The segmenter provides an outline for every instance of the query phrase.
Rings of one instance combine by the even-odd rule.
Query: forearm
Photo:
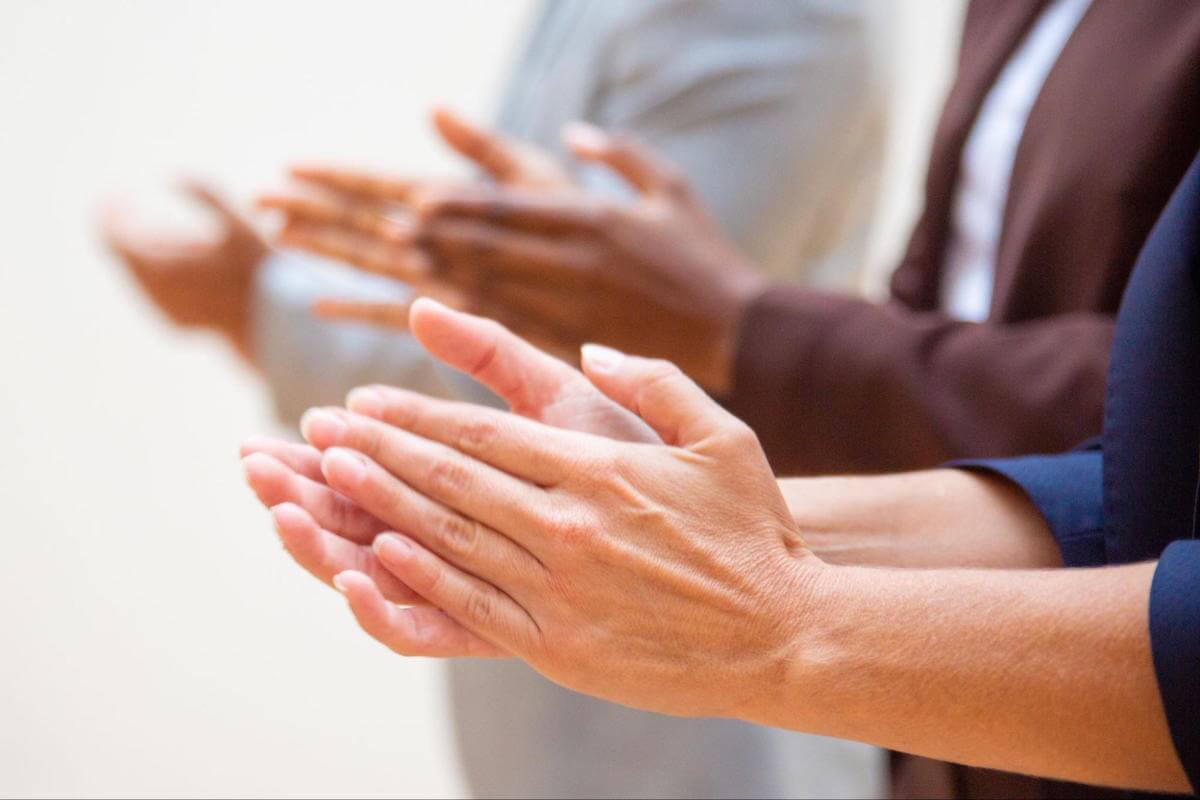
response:
[[[778,484],[808,546],[824,561],[835,564],[907,567],[959,567],[1030,568],[1062,566],[1058,548],[1039,514],[1021,491],[1004,479],[954,468],[883,476],[783,479]]]
[[[830,566],[818,570],[804,618],[795,620],[796,644],[774,689],[748,717],[758,722],[853,739],[945,760],[1090,783],[1158,790],[1185,791],[1188,787],[1168,733],[1153,669],[1147,625],[1149,588],[1154,563],[1111,568],[1035,571],[965,570],[893,570]]]

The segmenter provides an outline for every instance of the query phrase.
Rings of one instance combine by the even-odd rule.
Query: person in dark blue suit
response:
[[[1200,786],[1200,542],[1196,537],[1200,479],[1200,158],[1190,167],[1140,254],[1115,327],[1103,438],[1068,454],[955,464],[939,470],[901,475],[776,481],[752,432],[670,365],[587,344],[580,374],[492,323],[422,300],[413,305],[409,327],[433,355],[471,374],[505,398],[517,414],[449,403],[382,386],[354,390],[344,409],[311,409],[302,426],[311,446],[275,444],[272,451],[296,472],[287,503],[273,505],[273,520],[290,553],[313,574],[339,588],[365,631],[404,655],[518,657],[566,687],[638,707],[687,716],[722,716],[864,741],[945,760],[1134,790],[1187,792]]]

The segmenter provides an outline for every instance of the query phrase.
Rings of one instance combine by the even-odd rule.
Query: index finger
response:
[[[278,233],[277,240],[281,245],[299,248],[321,256],[349,263],[367,272],[382,275],[416,285],[426,280],[431,268],[426,258],[415,247],[396,245],[368,235],[331,225],[295,222],[290,222]]]
[[[360,195],[372,199],[408,203],[419,192],[429,187],[431,181],[381,175],[363,170],[356,170],[317,165],[295,165],[289,169],[290,176],[298,180],[354,195]]]

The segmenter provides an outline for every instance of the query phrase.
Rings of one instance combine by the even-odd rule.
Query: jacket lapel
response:
[[[966,14],[956,78],[945,104],[934,135],[925,188],[925,207],[911,237],[907,253],[892,278],[892,293],[915,308],[932,309],[937,307],[943,255],[950,231],[951,210],[963,148],[986,95],[1009,59],[1046,5],[1049,0],[972,0]]]

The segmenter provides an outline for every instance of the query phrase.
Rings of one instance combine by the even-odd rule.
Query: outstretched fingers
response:
[[[544,593],[546,568],[528,551],[511,539],[476,520],[466,517],[427,497],[393,476],[362,454],[343,448],[332,448],[326,452],[323,464],[329,483],[368,510],[393,522],[392,526],[464,571],[500,588],[521,602],[535,602]]]
[[[274,458],[301,476],[320,483],[325,482],[320,467],[321,453],[310,445],[292,442],[266,436],[252,436],[242,442],[239,449],[240,457],[245,458],[254,453],[264,453]]]
[[[570,150],[581,159],[605,164],[643,193],[679,196],[685,195],[688,190],[687,181],[679,168],[632,134],[622,133],[612,134],[586,122],[572,122],[563,128],[563,140]]]
[[[376,554],[383,564],[392,574],[472,633],[516,655],[524,655],[537,648],[541,640],[541,632],[533,618],[523,607],[498,588],[453,566],[410,538],[399,534],[380,536],[374,545]]]
[[[291,178],[322,188],[377,201],[406,203],[427,185],[429,181],[382,175],[375,172],[314,164],[292,166],[289,171]]]

